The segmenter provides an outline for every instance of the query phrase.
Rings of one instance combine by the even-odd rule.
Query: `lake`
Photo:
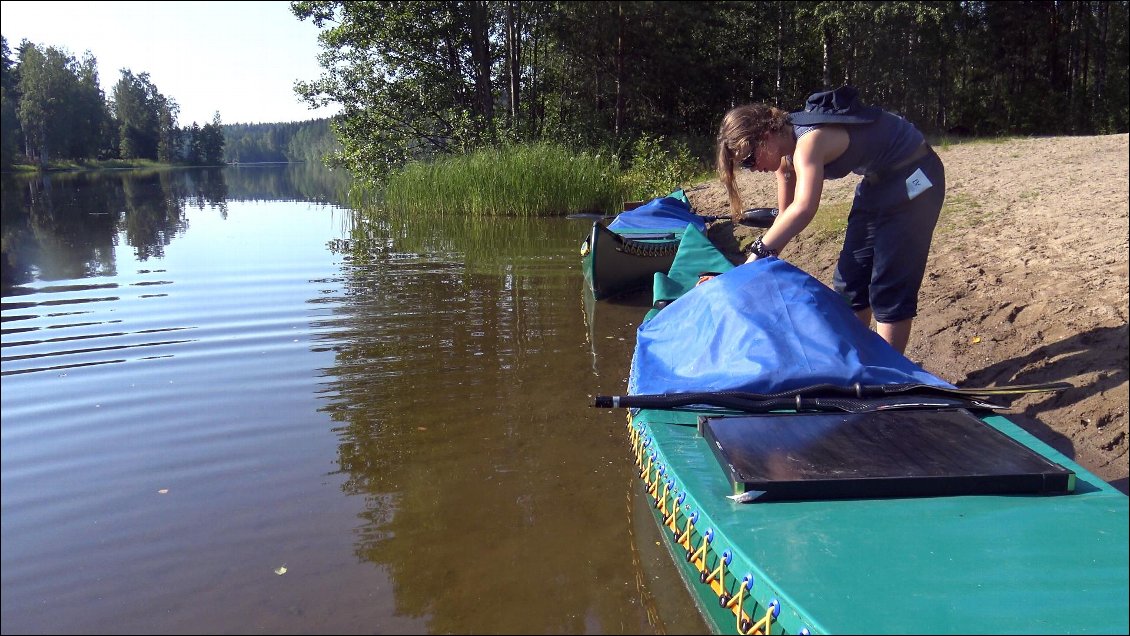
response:
[[[592,394],[623,392],[642,302],[586,303],[578,251],[591,219],[428,219],[359,212],[348,200],[348,178],[316,166],[289,165],[7,177],[3,180],[2,419],[2,624],[4,633],[681,633],[706,631],[666,553],[637,483],[621,412],[590,408]]]

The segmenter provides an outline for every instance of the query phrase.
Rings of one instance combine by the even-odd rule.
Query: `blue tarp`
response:
[[[621,213],[608,225],[609,229],[618,232],[626,230],[662,230],[681,231],[690,223],[700,230],[705,230],[706,220],[693,212],[689,203],[674,196],[668,196],[654,199],[635,209]]]
[[[890,347],[881,337],[861,324],[845,301],[831,289],[798,268],[778,258],[767,258],[737,267],[690,290],[640,326],[628,387],[630,395],[720,391],[748,391],[758,393],[774,393],[820,384],[925,384],[948,387],[953,386],[929,373]]]

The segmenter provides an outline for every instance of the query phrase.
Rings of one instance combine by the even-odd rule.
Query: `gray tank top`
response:
[[[846,124],[842,126],[849,136],[849,145],[842,155],[824,167],[824,180],[839,179],[851,173],[866,175],[883,171],[909,156],[924,142],[924,138],[914,125],[901,117],[884,111],[876,121],[868,124]],[[794,135],[798,139],[808,132],[821,126],[835,124],[816,124],[807,126],[794,125]]]

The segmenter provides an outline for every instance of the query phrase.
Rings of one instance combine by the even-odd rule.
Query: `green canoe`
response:
[[[632,206],[607,223],[603,220],[596,221],[581,246],[582,264],[586,285],[596,300],[611,298],[649,287],[656,272],[666,273],[672,264],[681,236],[689,225],[704,230],[706,220],[694,213],[684,192],[681,188],[666,196]]]
[[[890,633],[913,634],[1065,633],[1124,634],[1128,632],[1128,497],[995,412],[962,402],[957,390],[958,405],[900,411],[861,411],[840,416],[771,406],[755,416],[709,407],[633,408],[629,396],[597,398],[597,406],[628,406],[627,432],[635,461],[667,546],[702,614],[717,633],[830,634]],[[878,487],[879,495],[860,494],[853,481],[836,491],[838,465],[821,465],[820,455],[804,456],[817,443],[810,439],[774,460],[813,462],[804,469],[820,474],[829,497],[804,493],[778,501],[757,500],[758,488],[772,489],[741,473],[742,450],[756,454],[777,443],[763,424],[775,425],[777,433],[808,435],[820,416],[865,427],[903,417],[918,429],[909,446],[894,454],[885,446],[873,453],[887,471],[922,454],[937,459],[937,446],[968,454],[988,469],[985,474],[960,474],[939,480],[905,480],[886,474],[860,481]],[[687,231],[669,275],[657,275],[654,291],[659,309],[647,314],[645,326],[692,290],[701,271],[728,272],[732,267],[698,231]],[[961,459],[942,456],[940,465],[917,469],[943,472]],[[1013,452],[1028,465],[1018,472],[1005,465]],[[944,427],[956,422],[972,435],[966,440]],[[639,367],[639,343],[632,374],[649,373]],[[740,442],[741,450],[722,448]]]

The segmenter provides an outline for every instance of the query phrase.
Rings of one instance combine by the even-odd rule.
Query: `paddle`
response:
[[[738,223],[744,225],[752,227],[767,228],[771,227],[779,212],[778,208],[759,207],[746,210],[741,214]]]
[[[593,406],[599,408],[631,408],[668,409],[699,405],[709,405],[753,412],[786,409],[817,409],[848,410],[854,408],[865,408],[869,402],[880,408],[905,408],[909,405],[917,406],[929,397],[941,401],[953,399],[971,406],[994,409],[1003,407],[980,401],[981,399],[997,395],[1012,395],[1037,392],[1055,392],[1074,387],[1064,382],[1047,383],[980,388],[954,388],[920,384],[862,385],[845,386],[825,384],[770,394],[735,391],[642,395],[595,396]]]
[[[744,413],[768,413],[785,411],[808,412],[836,412],[863,413],[904,409],[944,409],[961,408],[999,410],[1005,407],[969,397],[908,395],[904,396],[887,396],[875,398],[813,397],[806,398],[799,396],[754,400],[746,399],[739,395],[720,393],[700,393],[694,394],[622,396],[598,396],[593,405],[597,407],[610,408],[620,407],[659,410],[702,410],[706,408],[715,408]]]

